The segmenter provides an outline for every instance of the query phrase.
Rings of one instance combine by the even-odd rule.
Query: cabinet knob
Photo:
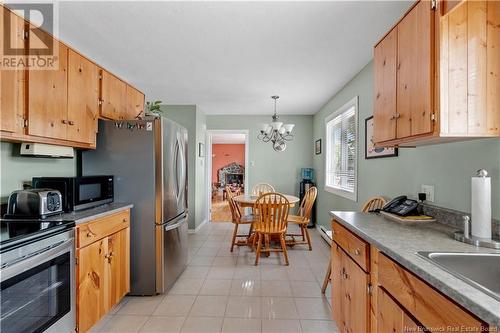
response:
[[[395,116],[396,119],[401,117],[402,116],[398,113],[396,113]]]
[[[75,124],[74,121],[70,121],[72,120],[68,121],[68,124],[72,126]]]
[[[355,255],[360,255],[360,250],[358,249],[357,248],[354,252]]]
[[[86,236],[89,238],[93,236],[94,235],[90,232],[87,232]]]
[[[123,218],[122,222],[125,222],[123,223],[127,222],[127,218]]]
[[[68,121],[64,119],[61,121],[63,124],[68,124]]]

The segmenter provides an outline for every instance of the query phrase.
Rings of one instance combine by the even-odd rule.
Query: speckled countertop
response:
[[[133,206],[132,204],[122,203],[110,203],[93,208],[57,215],[47,217],[44,221],[49,222],[53,220],[65,220],[74,221],[76,225],[119,212],[127,209],[131,209]]]
[[[452,233],[457,230],[439,223],[430,223],[416,226],[404,225],[386,219],[378,214],[340,211],[331,211],[330,215],[347,228],[377,248],[409,270],[471,312],[490,324],[500,327],[500,301],[472,286],[415,253],[419,251],[495,253],[500,253],[500,251],[484,248],[479,248],[456,241],[452,237]]]

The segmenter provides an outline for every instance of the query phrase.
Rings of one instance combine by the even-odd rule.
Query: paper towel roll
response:
[[[471,232],[472,236],[491,239],[491,229],[492,225],[491,214],[491,178],[483,176],[471,177]]]

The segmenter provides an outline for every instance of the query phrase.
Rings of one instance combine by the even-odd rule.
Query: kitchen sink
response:
[[[473,253],[451,252],[416,252],[421,256],[446,270],[450,273],[495,298],[500,301],[500,253]]]

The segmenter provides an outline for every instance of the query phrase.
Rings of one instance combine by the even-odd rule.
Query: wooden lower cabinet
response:
[[[369,275],[359,266],[335,243],[332,246],[332,253],[334,257],[332,265],[332,300],[333,316],[338,325],[340,332],[350,333],[367,332],[369,327],[369,298],[368,291]]]
[[[458,305],[441,293],[385,255],[372,245],[368,245],[369,249],[368,253],[370,265],[364,270],[353,258],[352,246],[360,241],[365,242],[361,238],[334,220],[332,224],[332,230],[342,230],[341,237],[345,242],[341,244],[335,242],[335,236],[331,249],[332,271],[331,275],[332,317],[341,333],[348,333],[375,332],[382,333],[425,332],[457,332],[462,327],[471,332],[485,332],[489,328],[486,323]]]
[[[377,321],[377,332],[391,332],[396,333],[415,332],[419,332],[419,326],[382,288],[378,288]]]
[[[76,250],[77,261],[76,272],[77,282],[77,330],[79,333],[86,332],[121,300],[130,291],[130,227],[128,223],[122,229],[84,246]],[[77,233],[80,229],[85,228],[85,224],[77,226]],[[116,218],[121,218],[122,214],[116,214]],[[93,221],[89,223],[97,223]]]

